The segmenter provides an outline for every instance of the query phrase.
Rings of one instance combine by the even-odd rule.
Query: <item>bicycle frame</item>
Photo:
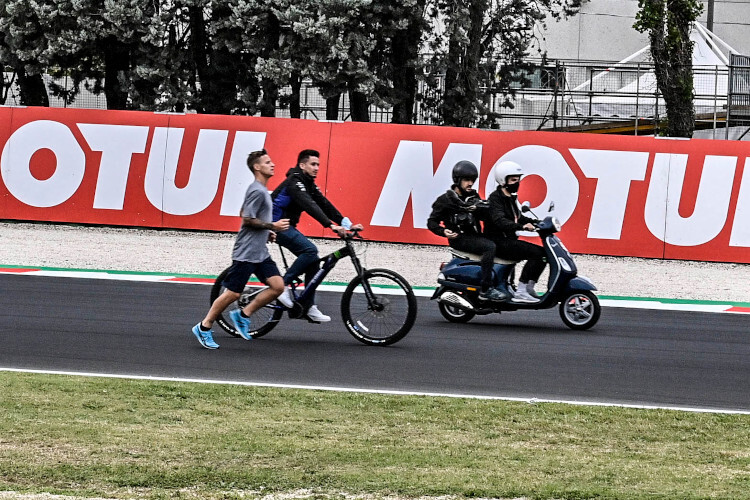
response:
[[[305,287],[302,293],[296,294],[295,290],[297,281],[293,281],[292,286],[292,293],[296,302],[302,306],[301,315],[312,305],[311,298],[318,287],[329,273],[337,264],[342,259],[346,257],[350,257],[358,277],[362,278],[365,270],[360,261],[352,244],[353,236],[348,235],[344,238],[345,245],[337,250],[317,260],[319,268],[309,283],[305,283]],[[362,280],[364,290],[369,304],[373,304],[375,297],[369,285],[366,281]],[[288,268],[283,251],[283,246],[279,245],[283,260],[286,267]]]

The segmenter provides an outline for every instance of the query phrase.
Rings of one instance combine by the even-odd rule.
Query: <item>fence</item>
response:
[[[628,64],[556,60],[544,64],[536,62],[536,69],[527,75],[532,83],[529,87],[516,89],[511,107],[503,107],[504,99],[484,90],[489,109],[497,115],[491,127],[501,130],[530,130],[585,131],[652,135],[658,133],[660,121],[666,117],[665,105],[659,94],[652,65],[647,63]],[[727,126],[750,127],[750,57],[733,55],[728,66],[694,66],[696,129],[708,133],[710,138],[730,138]],[[304,82],[300,94],[301,118],[319,120],[326,118],[326,101],[310,82]],[[50,97],[50,106],[59,107],[106,109],[104,94],[96,94],[84,86],[71,105],[67,105],[59,98]],[[392,110],[372,105],[370,109],[370,120],[374,122],[391,122]],[[424,111],[418,100],[414,110],[414,123],[419,124],[432,124],[432,115]],[[343,121],[351,120],[348,97],[342,93],[337,119]],[[11,84],[6,101],[7,105],[19,105],[17,88]],[[64,77],[55,79],[46,74],[45,81],[48,85],[52,81],[65,88],[71,87]],[[281,107],[276,109],[278,117],[289,117],[289,110]],[[419,95],[435,91],[420,82]],[[281,94],[290,93],[290,88],[281,88]],[[7,83],[12,75],[5,73]]]

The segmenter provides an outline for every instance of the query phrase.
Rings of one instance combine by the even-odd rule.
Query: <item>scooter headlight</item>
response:
[[[571,272],[573,270],[572,269],[568,263],[563,257],[559,257],[558,259],[559,265],[560,263],[561,268],[567,272]]]
[[[445,275],[441,272],[440,272],[437,279],[440,280],[445,280]]]

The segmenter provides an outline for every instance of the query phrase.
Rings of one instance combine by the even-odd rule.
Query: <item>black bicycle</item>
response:
[[[370,345],[390,345],[404,338],[413,326],[417,315],[417,303],[412,287],[400,274],[387,269],[365,269],[356,254],[353,240],[360,237],[358,229],[340,235],[346,245],[319,260],[319,270],[301,293],[296,292],[300,282],[296,281],[291,285],[294,304],[289,310],[276,300],[251,315],[251,337],[256,338],[264,336],[274,328],[282,318],[285,310],[292,319],[305,319],[314,292],[328,274],[342,258],[350,257],[357,274],[350,282],[343,293],[341,304],[342,319],[349,333],[362,343]],[[229,312],[234,308],[243,308],[253,300],[255,296],[265,289],[264,285],[248,284],[238,300],[225,310],[216,322],[232,336],[239,336],[229,316]],[[225,269],[216,279],[211,291],[211,303],[224,292],[223,281],[229,269]]]

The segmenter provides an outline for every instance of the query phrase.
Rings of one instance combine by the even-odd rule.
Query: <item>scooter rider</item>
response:
[[[427,221],[427,228],[436,235],[447,237],[449,246],[458,250],[482,255],[481,262],[481,290],[479,298],[483,300],[503,301],[509,298],[508,294],[502,290],[493,287],[493,265],[496,249],[496,244],[482,235],[481,221],[487,217],[487,205],[472,188],[478,177],[478,168],[471,161],[460,161],[454,165],[452,173],[453,184],[450,189],[436,199],[432,206],[432,211]]]
[[[514,294],[513,300],[519,302],[535,302],[539,300],[534,288],[545,267],[546,257],[544,249],[540,246],[518,239],[517,231],[535,231],[534,220],[523,215],[517,202],[517,193],[523,173],[523,169],[517,162],[505,161],[497,165],[494,170],[494,175],[497,182],[497,189],[488,197],[489,207],[489,217],[485,227],[485,235],[497,245],[497,255],[502,258],[512,260],[527,260],[521,273],[517,290]]]

